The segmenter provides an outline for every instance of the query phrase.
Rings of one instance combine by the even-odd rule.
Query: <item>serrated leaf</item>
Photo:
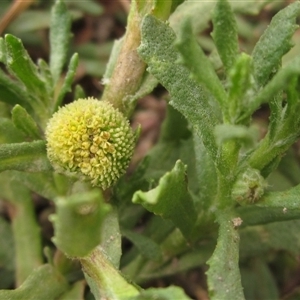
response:
[[[46,148],[45,141],[35,141],[31,142],[18,143],[6,144],[2,144],[0,147],[0,171],[9,170],[14,170],[30,172],[36,172],[47,171],[52,170],[52,168],[46,154]]]
[[[192,72],[192,76],[201,84],[205,86],[209,91],[216,99],[225,110],[225,106],[227,95],[211,63],[199,45],[197,41],[195,36],[192,31],[192,26],[189,19],[184,19],[180,28],[176,42],[176,46],[182,55],[181,59],[184,65]]]
[[[208,278],[208,285],[211,300],[225,300],[229,299],[236,300],[240,300],[245,299],[243,293],[239,268],[239,235],[237,230],[233,224],[231,214],[224,211],[219,217],[219,235],[216,248],[212,256],[208,261],[209,269],[206,273]]]
[[[0,298],[3,300],[18,300],[22,299],[33,300],[40,299],[47,300],[51,300],[55,299],[68,289],[68,284],[63,276],[56,271],[51,265],[45,264],[38,268],[33,271],[32,273],[20,287],[15,290],[0,290]]]
[[[21,131],[16,128],[11,120],[6,118],[0,118],[0,144],[11,143],[16,143],[24,141],[25,137],[25,136]]]
[[[40,101],[44,100],[47,94],[45,83],[40,77],[36,65],[32,61],[29,55],[25,49],[23,45],[21,40],[12,35],[8,34],[5,37],[7,53],[7,65],[9,69],[27,88],[28,92],[41,98]]]
[[[135,286],[127,281],[120,272],[120,271],[113,266],[107,257],[103,254],[99,248],[97,248],[88,256],[80,259],[86,279],[95,298],[98,299],[104,298],[111,299],[128,299],[135,296],[139,293],[138,287]]]
[[[288,52],[292,48],[291,39],[293,34],[298,27],[296,24],[296,19],[300,12],[300,2],[296,1],[280,11],[274,16],[270,24],[256,45],[252,53],[253,61],[253,68],[254,76],[259,86],[264,86],[277,70],[281,63],[282,56]]]
[[[53,78],[56,83],[59,78],[66,60],[71,34],[70,35],[71,23],[72,19],[64,2],[60,0],[58,0],[52,8],[51,14],[50,31],[50,46],[51,50],[50,55],[50,68]]]
[[[230,5],[227,0],[219,0],[216,5],[212,19],[213,23],[213,29],[212,36],[225,69],[227,74],[234,64],[236,60],[238,52],[238,41],[237,26],[235,18],[232,10]]]
[[[170,286],[166,288],[148,288],[148,289],[141,292],[138,296],[131,298],[127,299],[130,300],[173,300],[177,299],[184,300],[191,300],[184,292],[180,287],[172,286]]]
[[[193,202],[187,189],[186,174],[186,167],[181,161],[177,161],[172,171],[167,173],[161,178],[157,187],[147,192],[137,191],[133,196],[133,202],[142,204],[146,209],[164,218],[169,219],[180,229],[184,236],[188,239],[190,235],[197,217]]]
[[[139,54],[148,64],[148,71],[154,75],[167,89],[170,93],[172,99],[170,103],[173,106],[183,114],[201,137],[204,144],[212,157],[216,160],[217,154],[217,148],[213,136],[213,127],[217,122],[216,114],[208,101],[204,92],[195,81],[190,78],[189,72],[184,66],[176,64],[179,57],[178,52],[173,45],[175,39],[175,35],[171,28],[164,23],[149,15],[144,18],[142,25],[142,41],[141,45],[138,49]]]
[[[56,206],[56,214],[51,216],[51,220],[54,225],[55,234],[53,240],[57,247],[68,256],[73,257],[83,257],[89,254],[96,246],[100,244],[101,238],[101,227],[104,219],[110,208],[108,205],[105,205],[102,195],[98,189],[91,190],[93,191],[83,193],[79,193],[66,197],[59,197],[55,200]]]
[[[41,134],[37,125],[33,118],[30,115],[22,106],[18,105],[16,105],[12,110],[12,120],[15,126],[27,136],[33,139],[41,139]]]

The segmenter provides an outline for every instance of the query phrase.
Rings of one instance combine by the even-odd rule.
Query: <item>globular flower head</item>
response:
[[[47,143],[47,151],[48,157],[53,166],[57,171],[76,174],[81,178],[89,181],[95,186],[99,186],[104,189],[112,185],[120,176],[124,174],[132,156],[135,142],[135,135],[131,128],[127,119],[107,101],[100,101],[93,98],[86,99],[79,99],[59,109],[49,121],[45,132]]]

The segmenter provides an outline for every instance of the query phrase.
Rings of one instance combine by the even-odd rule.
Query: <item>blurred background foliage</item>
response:
[[[129,11],[130,1],[124,0],[87,0],[83,1],[65,0],[72,15],[72,32],[73,36],[67,62],[75,51],[79,54],[79,66],[73,83],[82,87],[86,95],[100,97],[103,90],[102,78],[115,40],[121,38],[125,32],[127,16]],[[277,230],[282,224],[274,223],[263,228],[259,226],[246,229],[241,233],[241,268],[244,280],[245,291],[253,291],[252,284],[258,285],[259,279],[269,286],[268,295],[278,296],[271,273],[279,274],[276,278],[282,299],[299,299],[300,273],[299,256],[290,254],[296,249],[291,249],[290,253],[285,252],[289,242],[282,243],[282,235],[269,239],[265,237],[277,232]],[[133,127],[141,123],[142,133],[129,172],[132,173],[138,163],[152,149],[150,156],[154,157],[151,167],[147,169],[147,180],[143,182],[137,171],[131,180],[132,184],[129,188],[126,182],[119,184],[119,197],[130,201],[132,193],[136,190],[134,183],[140,188],[140,182],[150,185],[157,181],[166,170],[170,170],[179,156],[189,157],[188,150],[178,147],[171,158],[156,160],[158,153],[166,150],[163,139],[153,148],[159,138],[161,125],[166,114],[166,91],[159,85],[153,93],[140,100],[132,119]],[[0,4],[0,36],[10,33],[20,38],[34,61],[40,58],[49,59],[49,44],[48,37],[50,22],[50,12],[55,0],[10,1],[2,0]],[[235,8],[239,34],[240,50],[250,54],[254,46],[276,12],[294,1],[251,1],[248,6],[239,6],[242,0],[236,2]],[[200,262],[196,252],[182,259],[183,271],[192,268],[184,275],[174,275],[170,266],[161,269],[157,276],[172,276],[165,279],[151,277],[153,281],[147,282],[147,278],[140,278],[141,282],[146,282],[145,286],[166,286],[173,283],[183,286],[186,292],[196,299],[207,299],[204,270],[196,267],[195,261],[201,266],[209,256],[212,245],[208,245],[207,255]],[[0,266],[0,288],[12,288],[14,278],[14,260],[13,244],[7,206],[0,202],[0,262],[6,261],[5,267]],[[299,166],[300,144],[296,143],[283,159],[278,168],[269,178],[269,191],[281,191],[296,185],[300,182],[300,170]],[[53,234],[53,229],[48,217],[54,210],[53,205],[43,198],[35,194],[33,196],[38,222],[41,227],[44,244],[52,246],[51,238]],[[212,25],[209,19],[193,23],[197,33],[199,43],[209,56],[216,70],[220,68],[221,64],[211,37]],[[265,134],[268,122],[269,111],[267,106],[263,106],[254,116],[254,123],[259,124],[261,137]],[[124,267],[134,251],[128,251],[136,238],[124,230],[123,247],[124,253],[123,262]],[[136,207],[133,212],[137,214],[132,220],[132,212],[125,208],[119,223],[130,228],[130,220],[134,223],[143,213],[141,207]],[[293,39],[296,46],[282,59],[284,65],[300,51],[300,32],[296,31]],[[81,278],[79,267],[71,266],[68,275],[71,280]],[[286,230],[291,230],[295,239],[299,240],[297,233],[298,224],[286,222]],[[10,116],[10,107],[0,102],[0,117]],[[174,14],[170,22],[176,32],[176,18],[180,18],[180,12]],[[264,290],[257,295],[245,294],[250,299],[263,299]],[[66,263],[57,253],[54,258],[57,266]],[[190,142],[189,133],[187,129],[181,137]],[[253,249],[252,245],[255,238],[262,247]],[[140,220],[139,228],[143,228],[143,222],[147,223],[147,216]],[[144,176],[146,166],[141,165],[139,169]],[[74,98],[69,94],[64,101],[70,101]],[[262,278],[254,278],[257,273],[262,274]],[[191,189],[196,191],[192,185],[198,186],[191,181]],[[267,255],[267,259],[262,262],[261,257]],[[151,269],[144,272],[151,274]],[[93,297],[88,293],[87,299]],[[264,238],[265,243],[259,243]],[[165,122],[162,128],[167,127]]]

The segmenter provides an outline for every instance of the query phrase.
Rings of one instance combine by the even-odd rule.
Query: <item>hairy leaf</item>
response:
[[[224,66],[227,74],[234,64],[236,60],[238,52],[238,43],[237,26],[235,18],[232,10],[230,5],[227,0],[219,0],[216,5],[212,19],[213,23],[213,30],[212,35],[219,54]]]
[[[281,63],[282,56],[290,50],[292,46],[291,41],[292,36],[298,27],[295,25],[296,19],[300,12],[300,2],[297,1],[278,12],[256,45],[252,53],[253,61],[253,66],[254,76],[259,86],[265,85],[268,81],[276,72]]]
[[[133,202],[142,204],[146,209],[167,219],[170,219],[182,232],[185,237],[189,238],[192,229],[196,220],[196,213],[192,199],[187,189],[186,177],[186,168],[181,161],[177,161],[172,171],[167,173],[161,178],[157,187],[147,192],[137,191],[133,197]]]
[[[19,105],[17,105],[13,108],[12,113],[12,118],[14,125],[28,137],[32,138],[33,139],[41,139],[41,134],[38,127],[36,123],[33,119],[23,107]]]
[[[59,197],[55,200],[57,211],[56,209],[56,214],[51,216],[51,220],[54,224],[55,235],[54,235],[53,240],[57,247],[68,256],[73,257],[83,257],[87,255],[100,243],[101,237],[101,227],[104,219],[110,208],[109,206],[104,204],[102,196],[99,190],[96,189],[89,192],[75,194],[68,197]]]
[[[47,171],[52,170],[52,168],[46,154],[46,150],[45,141],[36,141],[32,142],[17,143],[7,144],[2,144],[0,147],[0,171],[9,170],[16,170],[30,172],[36,172]]]
[[[170,103],[186,117],[197,133],[201,135],[203,142],[211,156],[216,159],[217,153],[217,147],[213,137],[213,126],[218,122],[214,111],[207,99],[205,94],[196,82],[190,78],[188,69],[176,63],[179,57],[178,52],[173,45],[175,39],[175,35],[171,28],[164,23],[149,15],[144,18],[142,25],[142,43],[138,50],[143,59],[148,63],[148,71],[154,75],[167,89],[170,93],[172,99]]]
[[[54,81],[57,82],[62,71],[66,58],[70,39],[71,17],[67,8],[64,2],[60,0],[58,0],[53,7],[51,12],[50,35],[50,46],[51,50],[50,55],[50,68]]]
[[[176,45],[181,54],[181,59],[184,65],[192,72],[192,76],[201,84],[208,89],[211,94],[213,95],[223,108],[224,110],[226,109],[225,105],[227,97],[227,95],[211,63],[199,45],[194,34],[192,30],[191,24],[189,19],[184,19],[178,35],[178,40],[176,41]]]

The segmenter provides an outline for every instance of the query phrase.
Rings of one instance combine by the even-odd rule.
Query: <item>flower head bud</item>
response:
[[[242,204],[249,204],[257,202],[261,198],[264,193],[264,191],[267,186],[265,179],[261,175],[259,170],[251,168],[248,168],[245,172],[239,175],[233,187],[232,195],[233,199]]]
[[[112,185],[120,176],[124,174],[132,156],[135,142],[135,135],[131,128],[127,119],[107,101],[100,101],[93,98],[86,99],[80,99],[60,108],[49,121],[45,132],[47,143],[47,151],[48,157],[54,168],[59,172],[78,175],[82,179],[90,181],[92,185],[99,186],[105,189]]]

